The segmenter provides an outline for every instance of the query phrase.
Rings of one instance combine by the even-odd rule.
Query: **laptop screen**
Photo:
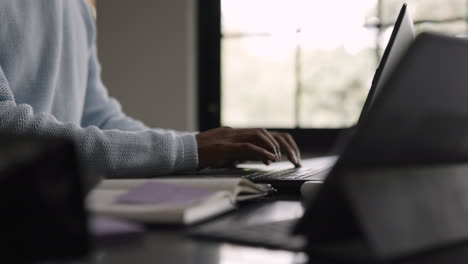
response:
[[[413,22],[407,10],[407,4],[403,4],[396,21],[389,41],[386,47],[379,65],[374,75],[371,87],[356,125],[342,133],[336,142],[333,148],[333,153],[341,153],[349,141],[350,137],[352,137],[355,129],[362,121],[367,114],[376,96],[379,92],[384,84],[392,73],[400,59],[411,44],[415,38],[415,35]]]
[[[407,5],[403,4],[392,33],[379,66],[375,73],[372,85],[357,124],[358,126],[367,114],[376,96],[390,76],[408,48],[415,39],[414,26],[412,20],[407,11]],[[308,225],[308,221],[312,216],[312,211],[308,208],[305,214],[296,226],[294,231],[297,233],[305,233],[305,231],[309,229]],[[328,213],[336,216],[337,221],[341,221],[342,216],[339,214],[346,213],[337,208],[333,208],[337,210],[330,209]],[[342,138],[338,143],[337,146],[341,148],[346,146],[349,141],[347,136],[353,136],[350,134]],[[336,190],[332,186],[337,182],[323,186],[327,190],[322,190],[323,192],[330,193],[334,192]],[[326,204],[327,200],[322,203],[316,201],[315,204]],[[328,201],[329,205],[333,207],[333,201]],[[337,234],[341,233],[341,231],[346,232],[342,230],[337,230]],[[336,179],[327,178],[328,181],[332,180],[336,181]],[[341,203],[336,206],[340,207]],[[321,197],[317,197],[319,200]]]
[[[389,41],[387,45],[382,58],[373,78],[372,84],[357,124],[359,124],[368,111],[375,97],[379,92],[384,83],[385,83],[393,71],[400,59],[413,41],[415,37],[414,27],[413,22],[407,10],[407,5],[403,4],[397,19]]]

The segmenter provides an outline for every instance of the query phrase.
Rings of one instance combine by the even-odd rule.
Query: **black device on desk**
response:
[[[86,214],[84,208],[84,196],[77,159],[73,143],[69,140],[52,137],[7,135],[1,134],[0,139],[0,215],[0,240],[1,256],[3,260],[15,260],[10,262],[19,263],[80,257],[88,252],[88,235]]]
[[[254,169],[248,168],[242,172],[243,177],[258,183],[267,183],[271,185],[281,192],[291,192],[298,193],[301,185],[307,181],[313,181],[322,182],[328,174],[337,160],[336,156],[325,157],[306,159],[302,161],[304,167],[298,168],[291,168],[291,165],[287,168],[270,169],[266,166],[261,166],[265,169]],[[382,87],[393,71],[404,53],[412,43],[415,36],[413,22],[407,11],[407,5],[403,4],[397,19],[390,38],[378,67],[376,71],[367,97],[359,118],[358,123],[362,122],[363,118],[370,112],[370,108],[373,103],[375,96],[379,94]],[[347,142],[348,135],[344,135],[340,141],[341,145]],[[350,128],[352,134],[355,128]]]
[[[468,144],[468,110],[466,106],[468,75],[465,71],[468,67],[468,41],[424,32],[416,40],[374,102],[372,110],[360,124],[351,140],[317,194],[298,223],[278,223],[263,223],[257,226],[212,228],[208,224],[193,232],[197,236],[211,237],[249,244],[294,250],[306,250],[313,255],[352,258],[360,260],[388,260],[445,247],[468,241]],[[289,243],[296,235],[307,239],[307,245]]]

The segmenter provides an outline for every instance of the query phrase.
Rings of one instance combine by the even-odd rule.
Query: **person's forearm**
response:
[[[127,175],[128,171],[134,169],[144,169],[150,171],[153,175],[160,174],[168,174],[180,171],[196,169],[198,164],[197,144],[194,135],[187,135],[181,136],[171,132],[164,133],[151,130],[139,132],[128,132],[116,130],[101,130],[94,126],[83,128],[74,123],[63,123],[56,120],[52,115],[44,113],[34,113],[32,107],[28,105],[17,105],[12,101],[0,101],[0,128],[4,132],[16,134],[25,134],[50,135],[70,137],[76,142],[80,159],[85,166],[93,171],[117,177],[123,174]]]

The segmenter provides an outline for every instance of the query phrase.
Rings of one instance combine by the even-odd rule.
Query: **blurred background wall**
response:
[[[103,79],[111,95],[117,98],[121,102],[123,109],[127,114],[140,120],[153,127],[160,127],[184,130],[196,130],[196,24],[196,0],[97,0],[98,50],[99,56],[103,69]]]

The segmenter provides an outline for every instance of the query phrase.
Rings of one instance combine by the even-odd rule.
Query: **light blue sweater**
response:
[[[155,174],[165,174],[196,169],[198,162],[197,146],[194,134],[158,129],[150,129],[140,122],[126,116],[117,101],[111,98],[101,80],[101,71],[96,52],[96,31],[91,10],[84,0],[0,0],[0,129],[17,134],[28,133],[71,137],[76,141],[80,158],[86,167],[100,173],[105,173],[115,176],[120,176],[135,168],[148,170]]]

